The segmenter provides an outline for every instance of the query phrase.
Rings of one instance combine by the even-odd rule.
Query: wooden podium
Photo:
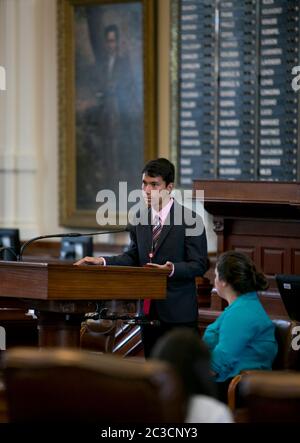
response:
[[[10,262],[0,261],[0,297],[2,306],[26,307],[30,309],[35,309],[38,317],[39,339],[39,346],[78,347],[80,342],[80,328],[85,312],[95,312],[98,303],[102,300],[135,300],[148,298],[153,299],[162,299],[166,297],[167,276],[169,271],[138,267],[100,266],[77,266],[59,263],[52,264],[46,263]]]

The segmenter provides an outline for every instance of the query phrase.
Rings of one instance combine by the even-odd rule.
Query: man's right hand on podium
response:
[[[74,263],[74,265],[85,265],[83,264],[92,265],[105,265],[105,261],[103,257],[91,257],[87,256],[83,258]]]

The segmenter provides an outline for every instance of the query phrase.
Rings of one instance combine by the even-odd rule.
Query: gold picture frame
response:
[[[119,181],[128,181],[129,190],[140,186],[140,174],[143,163],[157,156],[157,106],[156,87],[157,83],[156,66],[156,14],[157,6],[155,0],[57,0],[58,35],[59,125],[60,222],[62,226],[89,228],[99,227],[96,218],[97,207],[96,194],[104,188],[117,190]],[[123,224],[125,214],[117,213],[115,228]],[[111,229],[115,227],[110,225],[105,227]]]

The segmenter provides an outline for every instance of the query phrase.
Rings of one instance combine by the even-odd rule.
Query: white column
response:
[[[16,127],[18,126],[17,103],[17,74],[18,70],[17,61],[17,49],[18,29],[16,25],[18,20],[17,4],[15,1],[1,0],[0,5],[0,27],[1,33],[0,44],[1,64],[5,66],[6,70],[6,91],[0,95],[0,225],[10,227],[16,226],[16,185],[15,156],[17,141],[17,134]]]
[[[41,90],[40,97],[40,113],[43,117],[42,122],[41,140],[39,154],[39,160],[40,166],[38,179],[41,191],[39,199],[40,223],[44,233],[59,232],[67,231],[59,226],[59,188],[58,171],[59,167],[58,150],[58,96],[57,73],[57,35],[56,0],[37,0],[39,7],[39,34],[41,38],[38,49],[39,57],[39,66],[41,82],[40,86]]]
[[[0,65],[0,91],[2,90],[3,92],[6,88],[6,76],[5,69],[4,67]]]
[[[56,54],[56,0],[0,0],[0,64],[6,67],[6,91],[0,94],[0,227],[20,227],[22,240],[58,229],[58,188],[57,171],[58,167],[57,142],[57,100],[56,73],[57,69]]]

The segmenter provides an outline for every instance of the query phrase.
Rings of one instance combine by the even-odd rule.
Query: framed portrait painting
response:
[[[156,2],[152,0],[58,0],[58,54],[59,76],[59,139],[60,161],[60,223],[65,226],[84,227],[96,227],[102,222],[95,218],[99,203],[96,198],[100,190],[109,190],[113,192],[118,200],[120,186],[126,186],[125,193],[141,187],[141,172],[144,162],[156,156],[156,28]],[[126,214],[120,212],[116,204],[115,227],[122,225],[126,222]]]

